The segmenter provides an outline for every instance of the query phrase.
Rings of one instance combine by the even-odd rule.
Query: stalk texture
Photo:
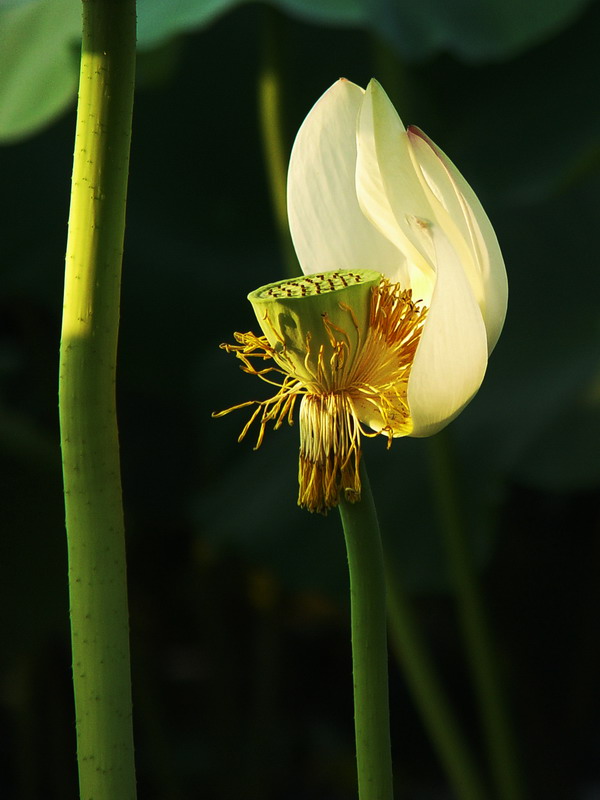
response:
[[[115,383],[121,273],[135,68],[135,0],[83,0],[83,39],[66,266],[60,359],[59,402],[69,567],[70,604],[80,792],[82,800],[131,800],[136,797],[131,710],[131,689],[125,547],[115,395]]]

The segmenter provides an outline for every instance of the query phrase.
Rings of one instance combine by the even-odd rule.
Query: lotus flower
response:
[[[389,446],[395,436],[431,436],[458,415],[481,386],[490,353],[502,329],[507,305],[507,281],[503,261],[493,229],[475,194],[445,155],[418,128],[405,129],[387,96],[375,80],[365,90],[341,79],[316,103],[299,130],[291,155],[288,185],[288,208],[292,237],[305,277],[264,286],[249,295],[263,334],[235,333],[237,345],[222,345],[240,359],[244,370],[279,388],[269,399],[240,404],[257,406],[239,438],[260,418],[259,447],[268,423],[292,422],[295,403],[300,397],[300,433],[299,504],[313,511],[324,511],[338,504],[341,492],[352,503],[360,498],[360,436],[386,435]]]
[[[342,78],[318,100],[300,128],[291,155],[288,182],[288,210],[291,233],[302,271],[308,275],[334,269],[369,269],[379,271],[392,282],[412,291],[412,297],[429,308],[408,380],[407,399],[412,425],[409,436],[429,436],[442,428],[458,415],[481,386],[489,357],[503,326],[507,303],[507,281],[504,263],[493,228],[473,190],[443,152],[420,130],[410,126],[407,131],[379,82],[372,80],[366,90]],[[376,429],[377,416],[361,420]]]

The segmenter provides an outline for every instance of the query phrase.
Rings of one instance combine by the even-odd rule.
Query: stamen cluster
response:
[[[255,449],[261,446],[267,424],[272,422],[277,430],[286,420],[292,425],[296,400],[300,398],[300,447],[298,504],[310,510],[324,513],[338,504],[342,494],[348,502],[360,500],[361,488],[359,471],[361,454],[360,436],[387,435],[389,447],[393,438],[410,434],[412,426],[407,398],[408,382],[427,310],[412,298],[411,291],[383,279],[371,291],[368,325],[361,327],[351,306],[340,302],[339,307],[347,321],[345,327],[333,323],[325,311],[318,320],[323,330],[305,333],[302,357],[299,361],[297,348],[292,352],[276,329],[276,320],[264,319],[274,333],[272,345],[266,336],[257,336],[251,332],[234,334],[237,345],[223,344],[222,348],[241,359],[243,370],[276,387],[278,392],[266,400],[242,403],[215,415],[220,416],[246,406],[257,406],[238,438],[243,439],[254,422],[259,418],[259,431]],[[273,362],[262,369],[257,362]]]

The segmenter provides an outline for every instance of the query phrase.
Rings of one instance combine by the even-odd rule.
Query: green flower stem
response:
[[[83,39],[66,266],[59,386],[59,400],[68,550],[73,666],[80,790],[82,800],[131,800],[136,797],[131,710],[131,691],[125,549],[115,397],[115,382],[121,272],[135,67],[135,0],[83,0]]]
[[[462,800],[486,800],[488,794],[477,766],[450,704],[439,681],[433,662],[420,632],[409,601],[400,584],[397,570],[393,569],[391,559],[386,555],[385,563],[388,598],[388,613],[391,642],[416,705],[435,749],[442,763],[456,797]]]
[[[363,462],[361,466],[362,500],[354,505],[342,499],[339,508],[345,536],[350,576],[352,644],[354,688],[355,726],[359,800],[393,800],[393,785],[389,719],[388,668],[384,564],[379,525],[367,475]]]
[[[460,621],[479,704],[485,736],[486,747],[497,793],[502,800],[521,800],[526,796],[519,769],[505,700],[497,667],[498,662],[484,605],[465,531],[459,501],[459,491],[455,480],[456,469],[447,433],[443,432],[431,439],[434,482],[443,523],[444,540],[458,605]]]
[[[282,35],[281,26],[281,16],[273,9],[266,6],[263,10],[263,30],[258,88],[258,99],[260,123],[272,207],[281,250],[289,277],[295,277],[301,273],[289,231],[287,211],[287,166],[289,158],[289,147],[285,133],[283,120],[280,45]]]

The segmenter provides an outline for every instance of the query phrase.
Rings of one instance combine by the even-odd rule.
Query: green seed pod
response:
[[[329,389],[337,389],[336,373],[346,373],[349,367],[347,360],[358,352],[368,333],[372,293],[372,289],[378,286],[382,277],[380,273],[370,270],[339,270],[281,281],[261,287],[248,295],[263,332],[274,351],[274,357],[283,368],[308,385],[316,383]]]

